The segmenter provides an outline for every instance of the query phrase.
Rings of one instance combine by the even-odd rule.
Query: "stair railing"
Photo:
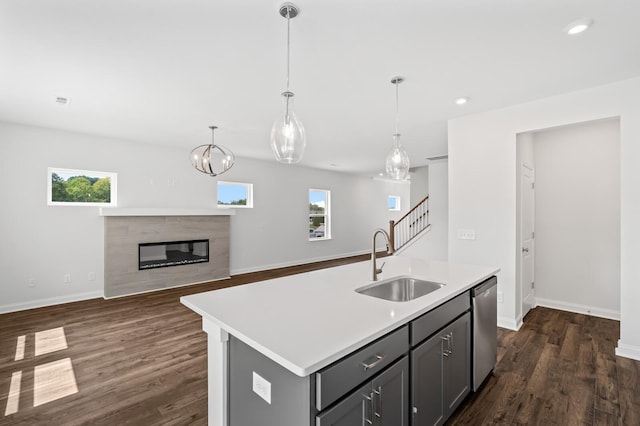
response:
[[[414,238],[421,232],[430,226],[429,219],[428,200],[430,196],[427,196],[422,200],[400,219],[398,221],[390,220],[389,227],[389,231],[390,238],[394,251],[401,248]]]

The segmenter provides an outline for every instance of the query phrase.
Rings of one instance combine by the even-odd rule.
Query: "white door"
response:
[[[520,279],[522,299],[522,317],[524,317],[534,305],[535,300],[534,297],[534,174],[533,168],[527,164],[523,164],[521,170],[521,184],[520,193],[521,211],[521,227],[520,227],[522,247],[520,249],[521,263],[521,275]]]

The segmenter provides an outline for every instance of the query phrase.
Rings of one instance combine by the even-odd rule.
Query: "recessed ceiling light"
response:
[[[458,105],[463,105],[469,102],[470,98],[468,97],[462,97],[455,99],[455,103]]]
[[[581,33],[587,30],[593,23],[593,19],[581,19],[576,21],[575,21],[570,24],[565,28],[565,32],[569,35],[573,35]]]

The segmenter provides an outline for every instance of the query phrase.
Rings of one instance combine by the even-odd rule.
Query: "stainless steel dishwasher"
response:
[[[495,275],[472,289],[473,329],[473,391],[476,392],[482,383],[495,367],[497,359],[497,279]]]

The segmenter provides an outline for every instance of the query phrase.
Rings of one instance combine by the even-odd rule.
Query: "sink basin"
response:
[[[444,284],[408,277],[394,277],[394,278],[365,286],[355,290],[358,293],[390,301],[403,302],[413,300],[444,287]]]

